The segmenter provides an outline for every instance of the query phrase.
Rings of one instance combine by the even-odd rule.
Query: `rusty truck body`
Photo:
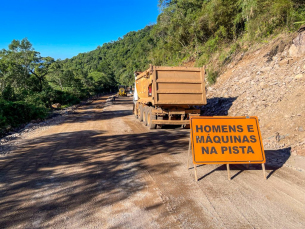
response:
[[[135,89],[134,108],[133,110],[136,117],[151,129],[155,129],[157,125],[180,125],[184,126],[189,124],[189,116],[192,114],[200,115],[200,110],[195,108],[197,106],[201,106],[206,104],[206,99],[204,75],[205,71],[204,68],[186,67],[174,67],[150,66],[150,68],[143,72],[135,72]]]

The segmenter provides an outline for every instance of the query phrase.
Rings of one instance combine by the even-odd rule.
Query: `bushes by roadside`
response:
[[[28,122],[34,119],[44,119],[46,116],[48,111],[45,107],[41,106],[36,106],[32,104],[29,104],[23,101],[18,101],[14,102],[8,101],[1,99],[0,102],[0,134],[4,133],[10,129],[18,126],[21,124]]]

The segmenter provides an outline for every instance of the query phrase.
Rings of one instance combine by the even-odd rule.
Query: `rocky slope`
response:
[[[226,68],[217,80],[216,84],[207,88],[208,105],[204,106],[202,113],[203,115],[258,116],[265,149],[281,149],[285,150],[293,155],[300,155],[305,156],[305,32],[301,28],[297,34],[279,36],[270,43],[257,48],[246,53],[240,53]]]

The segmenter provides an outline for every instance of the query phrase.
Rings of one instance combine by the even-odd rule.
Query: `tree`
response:
[[[39,56],[37,59],[33,59],[33,62],[31,62],[30,70],[30,74],[34,75],[38,80],[39,84],[39,91],[41,92],[43,89],[43,83],[45,82],[45,78],[48,73],[49,73],[51,64],[54,62],[54,59],[50,57],[43,57],[43,58]]]
[[[0,53],[0,77],[8,84],[13,85],[16,89],[21,88],[33,90],[38,90],[40,93],[43,89],[43,85],[45,78],[49,71],[49,67],[54,61],[54,59],[50,57],[41,57],[39,52],[36,52],[29,41],[25,38],[20,41],[18,40],[13,40],[9,46],[8,50],[3,49]]]

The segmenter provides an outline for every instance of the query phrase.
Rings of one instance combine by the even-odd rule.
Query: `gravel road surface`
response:
[[[187,169],[187,155],[189,130],[178,128],[167,128],[150,131],[132,115],[132,100],[128,98],[120,98],[104,107],[106,96],[78,109],[75,113],[66,117],[64,122],[43,130],[36,130],[29,136],[23,139],[12,153],[0,158],[0,228],[305,228],[305,173],[285,166],[266,166],[268,179],[264,180],[260,165],[254,165],[247,169],[241,165],[231,166],[232,181],[227,180],[226,166],[220,165],[203,165],[197,168],[199,181],[195,183],[193,168]],[[277,153],[271,152],[273,156]]]

